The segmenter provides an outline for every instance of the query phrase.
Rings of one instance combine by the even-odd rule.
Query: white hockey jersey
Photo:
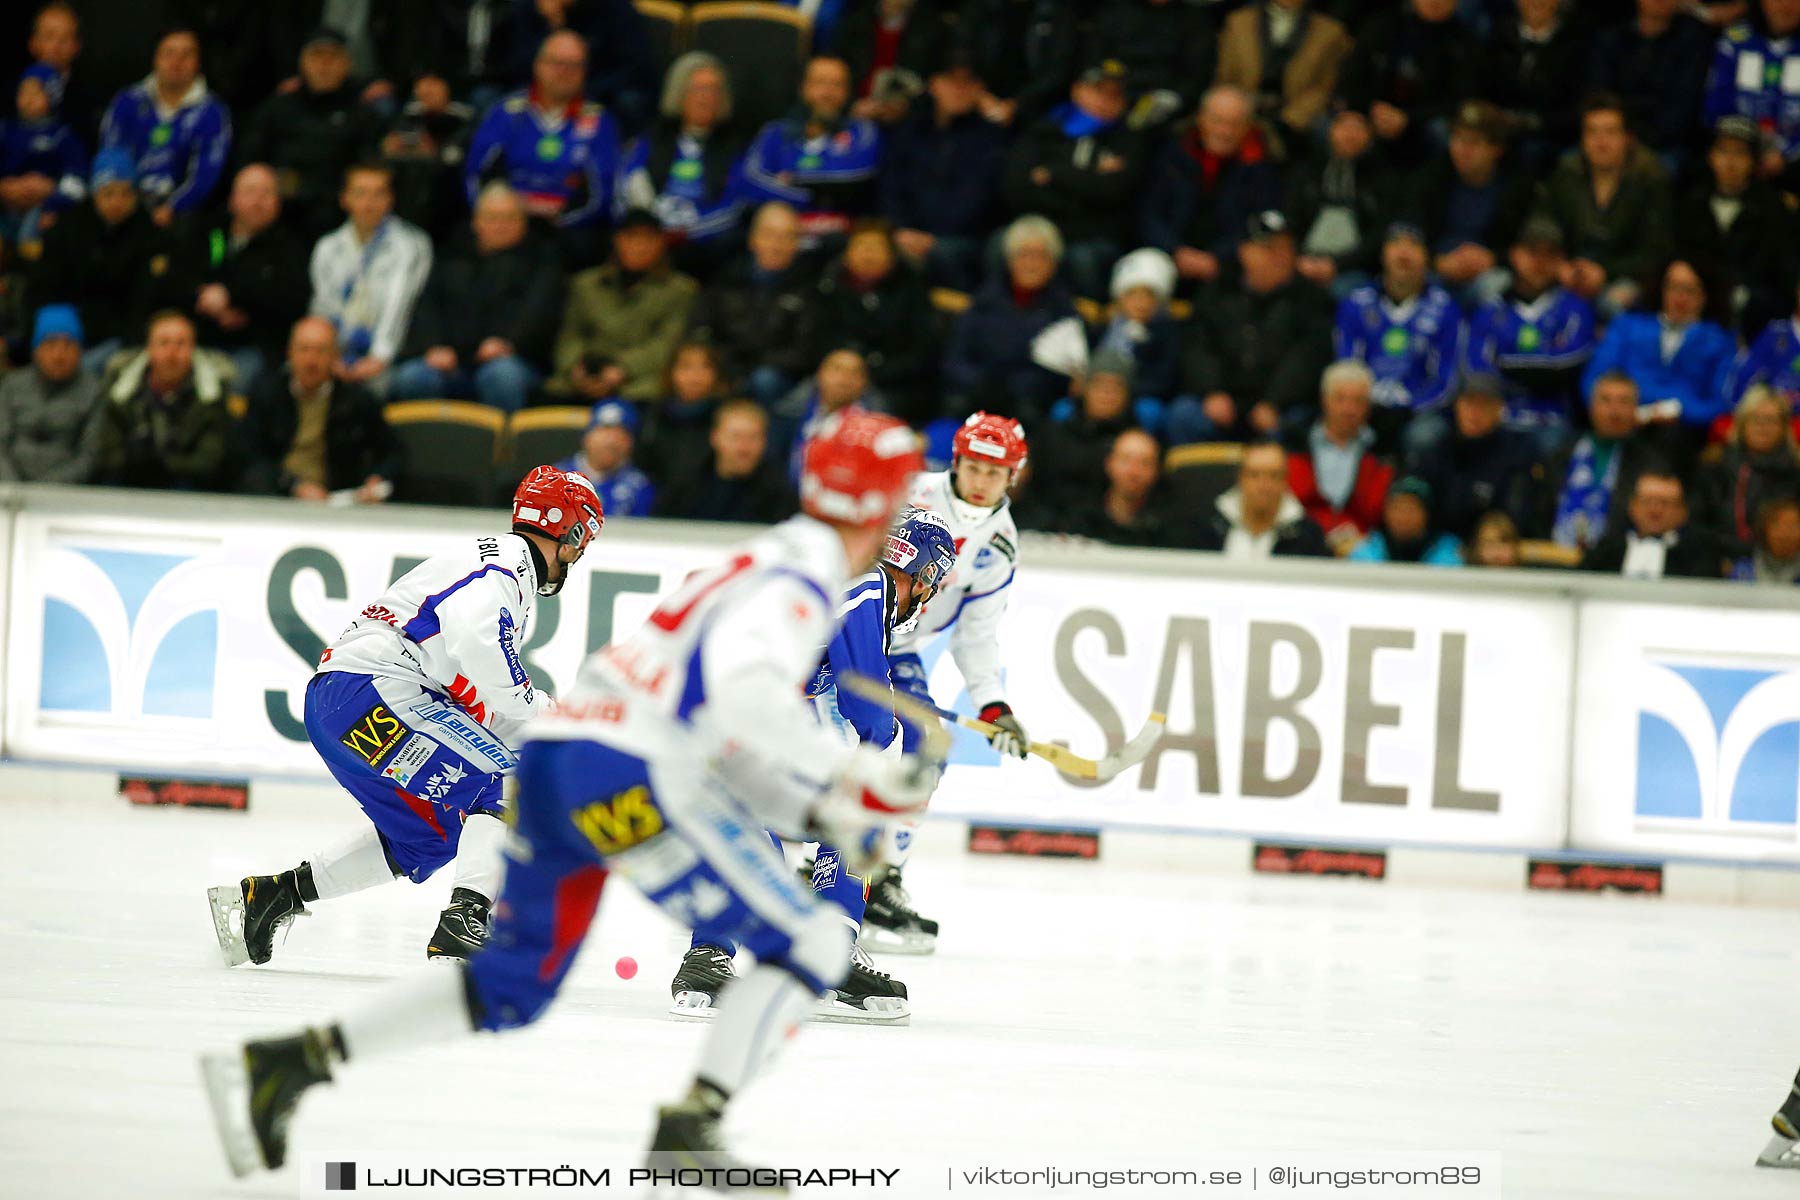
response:
[[[519,649],[530,633],[539,583],[531,546],[522,536],[510,534],[476,539],[461,550],[431,557],[398,579],[375,602],[364,608],[323,655],[318,670],[351,672],[410,681],[445,694],[512,748],[525,724],[545,712],[550,698],[534,687],[523,666]]]
[[[892,638],[891,654],[917,654],[946,630],[950,630],[950,649],[976,708],[1003,700],[1001,662],[997,638],[999,624],[1006,610],[1018,555],[1018,536],[1007,499],[991,510],[958,501],[952,490],[949,471],[922,474],[913,481],[910,503],[937,513],[948,523],[958,555],[948,582],[924,608],[914,630]]]
[[[850,575],[841,540],[829,525],[798,515],[734,549],[719,565],[696,573],[663,600],[639,629],[588,657],[573,688],[529,733],[533,740],[593,739],[652,762],[712,763],[771,825],[784,833],[797,833],[813,795],[833,779],[852,749],[822,728],[805,702],[804,691],[838,622],[838,600]]]

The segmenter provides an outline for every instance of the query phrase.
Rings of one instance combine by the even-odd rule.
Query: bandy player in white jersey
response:
[[[480,538],[415,566],[358,615],[325,652],[306,693],[304,719],[309,738],[334,778],[356,799],[370,822],[344,844],[280,874],[253,876],[209,891],[217,934],[227,965],[268,962],[276,933],[313,902],[360,891],[403,875],[419,884],[453,859],[457,862],[451,901],[427,944],[428,958],[464,959],[481,946],[499,880],[503,778],[515,768],[514,748],[528,723],[545,712],[551,702],[525,672],[519,651],[531,628],[537,596],[555,594],[604,523],[601,500],[585,477],[541,465],[528,474],[515,493],[511,534]]]
[[[989,742],[1001,754],[1024,758],[1029,738],[1004,698],[998,630],[1007,607],[1018,558],[1018,535],[1007,494],[1028,456],[1023,426],[1011,419],[979,411],[968,418],[953,439],[951,469],[921,475],[914,481],[909,502],[939,514],[949,527],[958,555],[947,585],[925,606],[912,629],[894,634],[890,646],[890,677],[895,688],[932,704],[921,652],[947,632],[950,650],[981,719],[999,727]],[[895,953],[927,954],[934,952],[939,925],[915,913],[901,884],[901,869],[911,848],[912,828],[897,825],[883,865],[871,880],[860,940],[867,948]],[[907,726],[902,746],[909,752],[917,748],[918,732]]]
[[[827,417],[802,453],[801,514],[750,540],[667,596],[638,630],[589,658],[557,710],[532,726],[519,755],[514,837],[507,842],[504,893],[486,946],[463,965],[397,982],[341,1020],[203,1059],[210,1100],[234,1172],[282,1165],[289,1123],[302,1095],[344,1063],[427,1046],[475,1031],[512,1029],[535,1021],[555,997],[584,940],[610,872],[617,871],[678,921],[715,928],[751,950],[757,963],[723,994],[686,1098],[661,1110],[651,1149],[669,1154],[656,1167],[739,1169],[719,1152],[719,1128],[726,1104],[794,1033],[816,997],[844,981],[852,939],[841,912],[798,883],[764,832],[831,843],[864,863],[883,843],[886,823],[923,810],[936,773],[931,763],[843,742],[817,723],[801,695],[838,621],[839,599],[848,581],[872,564],[919,457],[913,432],[895,419],[851,410]],[[757,1193],[787,1189],[752,1183]]]

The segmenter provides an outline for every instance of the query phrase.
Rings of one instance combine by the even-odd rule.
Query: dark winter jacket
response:
[[[957,36],[975,62],[977,72],[992,94],[1017,103],[1013,129],[1023,129],[1067,98],[1069,87],[1077,69],[1078,47],[1077,19],[1072,0],[963,0]]]
[[[89,483],[98,450],[100,397],[98,379],[82,370],[60,384],[49,383],[34,366],[0,375],[0,482]]]
[[[1174,535],[1171,516],[1162,497],[1156,491],[1129,526],[1116,521],[1104,505],[1104,483],[1100,490],[1073,503],[1053,525],[1030,526],[1126,547],[1164,547],[1172,544]]]
[[[1022,301],[1004,280],[994,280],[976,295],[969,309],[958,317],[946,349],[943,367],[945,387],[960,412],[978,409],[1019,416],[1036,416],[1062,391],[1063,379],[1031,361],[1031,340],[1054,321],[1075,315],[1072,297],[1064,286],[1056,282]]]
[[[1531,434],[1502,428],[1483,438],[1467,439],[1456,432],[1410,469],[1432,487],[1434,527],[1465,541],[1471,535],[1481,516],[1494,509],[1507,513],[1521,529],[1530,527],[1536,444]]]
[[[1330,336],[1334,315],[1329,293],[1298,277],[1272,292],[1257,294],[1241,288],[1217,291],[1202,297],[1187,328],[1182,351],[1183,390],[1201,397],[1219,390],[1232,396],[1242,411],[1263,400],[1283,410],[1317,403],[1319,375],[1333,357]]]
[[[1032,475],[1028,490],[1030,511],[1049,523],[1045,527],[1060,528],[1058,514],[1070,511],[1087,499],[1102,494],[1108,485],[1104,464],[1119,433],[1138,427],[1129,405],[1124,413],[1112,420],[1095,420],[1079,408],[1068,420],[1044,422],[1030,431]]]
[[[359,84],[348,82],[334,92],[316,93],[304,87],[270,96],[249,122],[237,149],[239,163],[265,162],[277,171],[285,209],[283,218],[314,240],[343,221],[338,201],[345,168],[372,153],[381,131],[375,113],[360,102]]]
[[[1195,124],[1185,124],[1157,156],[1145,189],[1142,218],[1143,242],[1170,253],[1183,246],[1215,253],[1228,269],[1235,266],[1235,251],[1253,214],[1281,206],[1281,179],[1258,134],[1252,131],[1235,159],[1214,160],[1206,153]]]
[[[1650,272],[1672,249],[1672,201],[1665,171],[1652,153],[1642,146],[1633,146],[1617,191],[1605,211],[1596,206],[1588,171],[1578,151],[1567,152],[1549,177],[1539,186],[1536,209],[1554,221],[1562,231],[1570,259],[1588,258],[1598,263],[1614,279],[1636,279]]]
[[[1285,180],[1285,210],[1300,253],[1307,253],[1307,239],[1325,206],[1343,204],[1352,210],[1360,241],[1353,251],[1332,256],[1339,272],[1360,271],[1373,274],[1379,270],[1380,249],[1386,227],[1401,214],[1397,206],[1408,180],[1385,165],[1377,150],[1344,164],[1324,154],[1291,165]],[[1347,166],[1349,171],[1340,179],[1333,174]]]
[[[116,227],[104,224],[90,202],[64,213],[45,236],[41,256],[29,274],[33,304],[70,303],[80,312],[87,347],[115,338],[130,342],[142,340],[145,322],[166,282],[170,266],[167,239],[141,207]]]
[[[1356,43],[1340,75],[1339,96],[1352,108],[1366,113],[1379,100],[1404,110],[1411,119],[1402,140],[1416,148],[1424,144],[1422,124],[1448,118],[1463,101],[1474,95],[1481,81],[1482,45],[1458,19],[1433,24],[1419,18],[1409,4],[1395,4],[1353,27]]]
[[[1718,579],[1724,576],[1728,553],[1709,533],[1690,524],[1678,532],[1676,544],[1667,551],[1664,572],[1664,578],[1703,578]],[[1583,571],[1616,575],[1622,572],[1628,545],[1626,529],[1621,528],[1608,535],[1583,557],[1579,569]]]
[[[1583,90],[1577,85],[1588,63],[1589,47],[1586,27],[1577,5],[1565,5],[1558,25],[1548,41],[1540,44],[1523,38],[1517,19],[1509,18],[1496,22],[1484,56],[1484,86],[1480,94],[1510,114],[1524,136],[1543,139],[1557,146],[1573,145],[1578,136],[1576,114]]]
[[[1748,293],[1741,328],[1754,336],[1764,323],[1789,311],[1793,302],[1796,277],[1796,259],[1800,257],[1800,222],[1772,185],[1756,180],[1740,198],[1742,207],[1729,227],[1720,227],[1711,204],[1714,192],[1709,178],[1687,189],[1677,203],[1675,221],[1676,252],[1689,260],[1711,265],[1728,293],[1742,286]]]
[[[799,260],[780,276],[758,283],[751,258],[746,254],[733,262],[700,293],[690,312],[687,335],[707,342],[720,352],[726,374],[736,380],[765,365],[797,379],[816,368],[819,356],[819,296],[815,277]]]
[[[1131,393],[1134,397],[1150,397],[1167,400],[1180,391],[1181,325],[1166,310],[1160,311],[1141,327],[1144,336],[1142,340],[1131,338],[1129,350],[1124,350],[1132,362]],[[1088,324],[1087,333],[1090,359],[1108,346],[1107,340],[1114,321]]]
[[[1126,66],[1132,92],[1140,94],[1164,89],[1179,95],[1183,112],[1198,102],[1201,93],[1214,76],[1217,57],[1217,33],[1209,7],[1179,1],[1156,3],[1146,0],[1114,0],[1098,7],[1085,47],[1091,60],[1118,60]]]
[[[140,351],[129,357],[115,360],[102,385],[103,398],[95,481],[116,486],[198,491],[228,491],[235,473],[231,461],[231,420],[226,397],[230,364],[206,351],[196,351],[190,376],[167,397],[155,397],[147,383],[148,353]]]
[[[1592,542],[1622,527],[1626,521],[1627,502],[1635,490],[1637,479],[1644,469],[1654,466],[1663,457],[1651,433],[1641,430],[1623,442],[1615,452],[1621,455],[1618,471],[1607,509],[1605,529],[1592,536]],[[1554,539],[1558,508],[1569,474],[1574,448],[1571,443],[1534,469],[1533,508],[1530,522],[1520,527],[1526,538]]]
[[[1446,237],[1452,199],[1461,181],[1448,157],[1444,155],[1436,158],[1421,168],[1409,182],[1400,209],[1418,223],[1425,233],[1427,245],[1435,255],[1453,247],[1439,243]],[[1507,163],[1502,163],[1494,177],[1499,189],[1498,203],[1478,243],[1503,262],[1534,201],[1533,183],[1527,173]]]
[[[1331,557],[1331,552],[1320,526],[1306,515],[1294,497],[1288,495],[1283,500],[1275,525],[1275,536],[1271,553],[1272,557]],[[1234,526],[1241,518],[1241,495],[1235,486],[1217,499],[1214,509],[1198,520],[1174,531],[1174,543],[1182,547],[1223,553]]]
[[[202,345],[227,349],[254,346],[272,359],[280,359],[293,323],[307,312],[311,290],[308,268],[309,246],[279,222],[234,248],[229,221],[205,222],[190,231],[175,271],[181,306],[190,311],[200,288],[218,283],[228,290],[232,307],[246,314],[248,324],[228,331],[210,317],[195,314],[196,332]]]
[[[917,103],[908,117],[888,132],[880,184],[880,210],[893,227],[918,230],[938,236],[978,237],[992,230],[997,214],[1006,149],[1005,131],[973,112],[940,126],[928,96]]]
[[[472,365],[480,342],[494,336],[510,342],[519,357],[542,368],[548,367],[562,312],[563,278],[551,246],[530,235],[515,247],[481,255],[470,238],[459,252],[437,258],[411,320],[402,358],[414,358],[437,346],[450,346],[463,364]]]
[[[1091,135],[1071,138],[1064,130],[1061,107],[1021,132],[1010,153],[1005,176],[1005,198],[1012,212],[1038,213],[1054,221],[1068,242],[1108,239],[1124,247],[1133,243],[1136,230],[1131,201],[1137,195],[1146,164],[1146,139],[1122,120]],[[1031,178],[1038,167],[1048,168],[1048,179],[1040,183]],[[1100,170],[1103,160],[1119,159],[1118,169]]]
[[[927,420],[939,413],[924,413],[935,372],[938,348],[933,333],[934,315],[922,278],[908,266],[900,262],[874,287],[858,286],[840,262],[829,268],[819,282],[819,348],[821,355],[837,348],[852,348],[864,356],[873,385],[887,396],[896,413]]]
[[[1702,466],[1696,481],[1692,509],[1692,524],[1716,536],[1733,557],[1747,555],[1754,549],[1759,509],[1771,499],[1800,497],[1800,462],[1784,448],[1767,455],[1752,455],[1739,444],[1727,445],[1718,461]]]
[[[797,502],[780,465],[767,458],[749,478],[726,481],[716,475],[715,458],[710,453],[698,470],[663,482],[667,485],[658,498],[656,515],[686,519],[767,524],[782,520],[796,510]]]
[[[383,416],[381,404],[361,385],[333,382],[325,435],[328,492],[358,487],[372,474],[391,481],[399,477],[404,457],[403,446]],[[297,433],[298,413],[288,369],[263,373],[249,397],[247,414],[237,433],[244,453],[240,490],[255,494],[289,495],[297,482],[283,466]]]
[[[1641,142],[1658,151],[1687,149],[1699,133],[1701,103],[1716,34],[1695,18],[1677,13],[1669,31],[1652,41],[1642,37],[1634,16],[1601,32],[1594,41],[1585,83],[1593,90],[1611,92],[1623,98],[1633,131]]]

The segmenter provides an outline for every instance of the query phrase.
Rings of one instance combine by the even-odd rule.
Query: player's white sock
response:
[[[813,993],[787,970],[761,963],[733,982],[722,996],[719,1011],[703,1045],[697,1075],[732,1096],[769,1064],[807,1013],[815,999]]]
[[[331,899],[390,882],[395,876],[376,831],[372,827],[362,830],[332,850],[309,858],[313,883],[319,900]]]
[[[473,1032],[462,969],[447,970],[440,968],[417,972],[383,989],[372,1001],[346,1015],[337,1023],[346,1059],[383,1056],[455,1039]]]
[[[909,857],[918,833],[918,824],[897,822],[889,825],[886,829],[884,859],[887,865],[895,869],[902,868]]]
[[[471,889],[491,902],[498,894],[504,864],[503,847],[506,831],[505,822],[499,816],[486,814],[470,814],[463,822],[455,864],[454,887]]]

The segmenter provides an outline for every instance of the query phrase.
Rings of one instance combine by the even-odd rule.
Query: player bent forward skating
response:
[[[528,474],[514,494],[512,534],[482,538],[417,565],[361,612],[325,652],[305,694],[304,721],[309,738],[336,781],[356,799],[371,823],[340,846],[277,875],[260,875],[209,890],[216,932],[227,965],[270,961],[275,935],[312,902],[353,893],[404,876],[419,884],[455,858],[452,897],[426,947],[430,958],[464,959],[482,945],[498,880],[503,833],[502,780],[516,765],[512,749],[526,724],[548,707],[549,697],[533,686],[520,661],[519,644],[528,636],[538,595],[554,595],[604,523],[601,501],[585,477],[542,465]]]
[[[1757,1159],[1758,1165],[1783,1168],[1800,1169],[1800,1072],[1797,1072],[1789,1093],[1772,1119],[1774,1135]]]
[[[532,726],[517,768],[516,836],[508,840],[504,889],[486,948],[453,970],[421,972],[333,1023],[202,1060],[210,1101],[234,1172],[282,1165],[290,1119],[306,1090],[330,1079],[335,1064],[432,1044],[470,1031],[512,1028],[535,1021],[556,994],[584,939],[609,872],[617,869],[677,920],[726,930],[756,955],[756,966],[733,984],[703,1045],[696,1077],[684,1099],[661,1110],[652,1150],[674,1152],[676,1166],[732,1167],[719,1152],[718,1127],[727,1102],[787,1039],[816,996],[840,983],[847,971],[851,939],[840,915],[796,882],[761,830],[820,840],[860,854],[878,850],[885,822],[923,809],[935,767],[844,743],[821,730],[801,696],[836,622],[837,598],[847,579],[870,565],[918,457],[913,433],[893,419],[853,411],[830,416],[803,453],[802,513],[743,545],[723,563],[693,577],[660,605],[636,633],[590,657],[560,709]]]
[[[893,687],[928,704],[932,703],[923,655],[943,634],[981,719],[999,727],[989,741],[1000,754],[1024,758],[1030,738],[1004,698],[998,636],[1016,569],[1019,541],[1007,494],[1027,459],[1027,444],[1022,426],[1012,419],[977,411],[954,435],[950,470],[918,476],[908,497],[912,504],[936,512],[947,523],[957,551],[954,570],[942,593],[920,613],[916,625],[894,634],[890,659]],[[876,953],[929,954],[935,951],[939,924],[916,913],[902,884],[901,871],[910,852],[913,830],[903,825],[895,828],[882,866],[872,875],[859,942]],[[909,726],[904,740],[907,751],[917,748],[917,734]]]
[[[908,630],[948,576],[956,554],[947,525],[936,513],[908,506],[885,538],[876,566],[849,586],[838,609],[841,623],[826,648],[807,690],[822,727],[849,743],[888,749],[901,736],[891,697],[888,660],[890,633]],[[907,986],[875,968],[858,946],[847,979],[817,1005],[815,1019],[858,1023],[905,1024],[911,1019]],[[671,984],[674,1016],[700,1018],[714,1016],[720,991],[733,977],[733,943],[713,930],[699,929]],[[867,895],[865,879],[849,867],[836,847],[820,846],[810,873],[811,887],[840,908],[854,936],[860,933]],[[847,674],[860,676],[890,689],[886,703],[837,686],[837,680]]]

